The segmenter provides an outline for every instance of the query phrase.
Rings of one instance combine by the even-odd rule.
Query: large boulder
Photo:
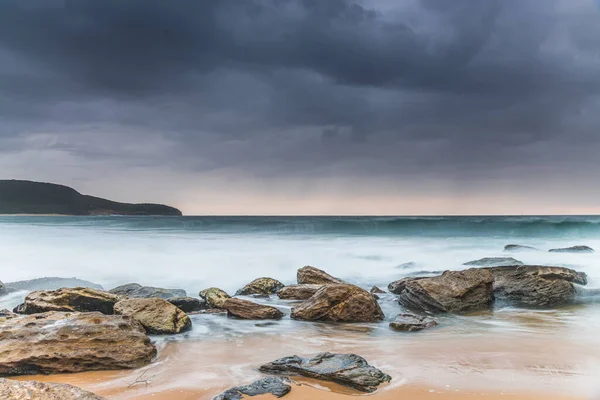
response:
[[[208,304],[209,308],[218,309],[223,309],[223,306],[226,300],[231,297],[224,291],[218,288],[212,287],[199,292],[199,296]]]
[[[582,245],[577,245],[579,246],[574,246],[566,248],[562,248],[550,249],[549,252],[571,253],[593,253],[594,251],[595,250],[590,247]]]
[[[156,349],[140,324],[129,317],[114,315],[105,315],[99,312],[83,313],[50,312],[6,320],[0,324],[0,376],[84,372],[82,371],[125,369],[138,368],[149,363],[156,356]]]
[[[428,311],[437,313],[448,312],[464,312],[484,309],[489,307],[493,301],[493,286],[494,276],[488,271],[484,269],[473,268],[461,271],[445,271],[442,275],[423,278],[405,278],[399,281],[393,282],[389,285],[390,291],[399,295],[398,302],[408,308],[421,311]]]
[[[119,296],[104,291],[88,288],[79,288],[63,288],[51,291],[36,291],[29,294],[25,297],[22,313],[27,314],[32,314],[53,311],[74,312],[72,311],[87,312],[92,312],[97,311],[106,314],[113,314],[114,304],[121,299]]]
[[[165,300],[160,298],[128,298],[120,301],[115,305],[114,310],[116,314],[129,316],[140,323],[145,328],[148,333],[157,334],[169,334],[180,333],[188,330],[192,328],[192,323],[188,315],[177,307]]]
[[[585,274],[568,268],[545,266],[506,266],[486,269],[494,275],[494,294],[497,300],[520,306],[537,307],[550,307],[568,304],[574,300],[576,293],[573,283],[584,285],[587,284],[587,278]]]
[[[396,318],[396,319],[389,324],[390,328],[391,328],[397,331],[405,331],[409,332],[418,331],[428,328],[436,326],[437,322],[433,319],[429,317],[423,316],[419,316],[414,314],[406,313],[400,313]]]
[[[286,378],[272,377],[268,377],[256,381],[248,385],[239,386],[232,388],[213,398],[213,400],[240,400],[247,396],[252,397],[267,394],[269,394],[279,398],[283,397],[291,391],[290,381]]]
[[[168,302],[174,305],[186,313],[197,312],[202,310],[207,309],[207,305],[205,301],[197,298],[189,297],[173,297],[167,299]]]
[[[307,266],[300,268],[297,272],[297,284],[316,284],[320,285],[329,284],[338,284],[345,283],[340,279],[336,278],[328,274],[324,271],[311,266]]]
[[[274,307],[256,303],[246,300],[234,298],[230,298],[225,301],[222,307],[227,310],[229,316],[244,319],[256,320],[261,319],[281,319],[284,314],[278,309]]]
[[[105,399],[92,393],[71,385],[65,384],[50,383],[34,381],[19,381],[0,378],[0,399],[21,400],[105,400]]]
[[[286,285],[275,279],[266,277],[262,277],[254,280],[236,292],[236,295],[268,295],[276,293],[280,289]]]
[[[317,321],[346,322],[373,322],[382,320],[384,316],[380,307],[373,295],[367,291],[356,286],[348,284],[334,284],[330,285],[325,285],[321,288],[310,298],[298,306],[292,309],[291,316],[294,319]]]
[[[289,285],[282,288],[277,292],[277,296],[281,299],[288,300],[305,300],[313,296],[323,285],[311,284],[302,284],[300,285]]]
[[[261,366],[259,370],[264,373],[294,376],[303,376],[315,379],[334,382],[343,385],[365,392],[374,392],[380,384],[391,381],[391,377],[378,369],[372,366],[363,358],[354,354],[343,354],[321,353],[311,358],[304,358],[297,356],[285,357]]]
[[[169,289],[145,286],[135,283],[123,285],[112,289],[108,292],[115,294],[133,298],[160,298],[167,299],[173,297],[186,297],[187,295],[186,291],[182,289]]]
[[[62,288],[70,288],[83,287],[100,290],[104,290],[102,286],[98,284],[76,278],[45,277],[27,280],[11,282],[7,282],[6,286],[17,291],[26,291],[49,290],[56,290]]]
[[[481,259],[470,261],[463,264],[467,266],[479,266],[490,267],[503,266],[520,265],[524,265],[524,263],[511,257],[486,257]]]
[[[522,245],[516,244],[509,244],[504,246],[504,251],[539,251],[539,249],[529,246]]]

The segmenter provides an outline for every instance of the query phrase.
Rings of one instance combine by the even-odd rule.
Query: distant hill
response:
[[[56,184],[17,180],[0,180],[0,214],[50,214],[73,215],[147,215],[178,216],[182,215],[181,211],[169,206],[157,204],[137,204],[121,203],[82,194],[69,187]]]

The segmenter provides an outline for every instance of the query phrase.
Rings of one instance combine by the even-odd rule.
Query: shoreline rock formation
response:
[[[268,319],[273,319],[277,320],[282,318],[285,315],[280,310],[274,307],[256,303],[246,300],[234,298],[230,298],[225,301],[222,307],[227,310],[228,316],[243,319],[257,320]]]
[[[184,332],[192,328],[192,322],[187,314],[172,304],[165,300],[160,298],[129,298],[118,301],[114,307],[115,314],[129,316],[138,322],[145,328],[148,333],[155,334],[174,334]]]
[[[113,307],[121,298],[121,297],[111,293],[94,289],[80,287],[76,288],[65,288],[49,291],[42,290],[29,293],[25,298],[21,312],[25,314],[34,314],[52,311],[73,312],[92,312],[97,311],[109,315],[114,313]]]
[[[437,322],[433,318],[407,313],[398,314],[394,321],[389,324],[390,328],[391,328],[397,331],[402,331],[411,332],[418,331],[436,326]]]
[[[208,304],[209,308],[218,309],[223,309],[224,304],[227,299],[231,298],[226,292],[220,289],[215,287],[210,287],[212,288],[205,289],[199,292],[199,296]]]
[[[19,381],[8,379],[0,378],[0,399],[25,400],[107,400],[95,394],[74,386],[67,384],[50,383],[34,381]]]
[[[109,290],[109,293],[134,298],[161,298],[166,299],[174,297],[186,297],[187,295],[186,291],[182,289],[169,289],[145,286],[135,283],[129,283],[131,284],[122,285]]]
[[[297,284],[315,284],[319,285],[332,284],[341,284],[345,282],[340,279],[334,277],[330,275],[324,271],[314,267],[310,266],[305,266],[297,270]]]
[[[213,400],[240,400],[244,398],[244,396],[248,396],[252,397],[260,395],[269,394],[274,396],[280,398],[286,395],[291,391],[291,387],[289,379],[280,377],[268,377],[256,381],[250,384],[236,387],[230,389],[213,398]]]
[[[236,295],[262,295],[269,296],[267,295],[278,293],[276,292],[286,285],[275,279],[266,277],[262,277],[254,280],[236,292]]]
[[[297,285],[288,285],[282,288],[277,292],[277,296],[281,299],[286,300],[306,300],[313,296],[323,285],[313,284],[299,284]]]

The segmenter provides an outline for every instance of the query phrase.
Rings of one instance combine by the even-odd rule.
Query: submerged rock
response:
[[[391,328],[397,331],[419,331],[428,328],[436,326],[437,322],[433,318],[407,313],[402,313],[397,316],[395,320],[389,324],[390,328]]]
[[[488,267],[505,266],[520,265],[524,265],[524,263],[511,257],[488,257],[476,260],[467,262],[462,265],[471,266],[483,266]]]
[[[365,290],[354,285],[346,284],[333,284],[329,285],[325,285],[321,288],[310,298],[297,307],[292,308],[291,317],[295,319],[315,321],[346,322],[373,322],[382,320],[384,316],[380,307],[373,295]]]
[[[135,283],[123,285],[112,289],[108,292],[115,294],[135,298],[161,298],[166,299],[174,297],[186,297],[187,293],[182,289],[169,289],[145,286]]]
[[[168,302],[174,305],[183,311],[187,313],[200,311],[208,308],[206,301],[191,297],[173,297],[167,299]]]
[[[56,290],[62,288],[71,288],[84,287],[99,290],[105,290],[102,286],[98,284],[76,278],[45,277],[35,279],[11,282],[6,283],[6,286],[15,290],[20,291]]]
[[[566,248],[564,248],[550,249],[549,252],[573,253],[591,253],[595,250],[590,247],[582,245],[577,245],[579,246],[574,246]]]
[[[375,294],[385,294],[386,292],[378,287],[377,286],[373,286],[370,291],[370,293]]]
[[[226,300],[231,297],[224,291],[218,288],[213,287],[200,291],[199,296],[204,299],[210,308],[222,309],[224,304]]]
[[[300,285],[289,285],[284,287],[277,292],[277,296],[281,299],[288,300],[305,300],[311,297],[324,285],[302,284]]]
[[[270,394],[278,398],[283,397],[291,391],[290,381],[286,378],[272,377],[268,377],[256,381],[248,385],[239,386],[232,388],[213,398],[213,400],[240,400],[244,398],[244,396],[248,396],[252,397],[265,394]]]
[[[227,310],[229,316],[230,316],[242,319],[248,319],[252,320],[257,319],[281,319],[284,314],[278,309],[274,307],[256,303],[246,300],[234,298],[230,298],[225,301],[222,307]]]
[[[34,381],[19,381],[0,378],[0,399],[21,400],[105,400],[105,398],[96,395],[92,393],[71,385],[65,384],[50,383]]]
[[[32,314],[53,311],[74,312],[72,311],[87,312],[92,312],[97,311],[106,314],[113,314],[114,304],[120,300],[119,296],[107,292],[94,289],[78,287],[80,288],[66,288],[50,291],[36,291],[29,294],[25,297],[22,313],[27,314]]]
[[[311,266],[307,266],[300,268],[297,272],[297,284],[316,284],[320,285],[331,284],[340,284],[345,283],[340,279],[336,278],[328,274],[324,271]]]
[[[572,283],[587,285],[587,278],[585,274],[568,268],[543,266],[505,266],[501,267],[486,268],[493,274],[495,279],[493,285],[495,298],[518,306],[541,307],[552,307],[567,304],[573,301],[576,294],[576,290]]]
[[[484,309],[489,307],[493,301],[493,286],[494,276],[486,269],[473,268],[461,271],[446,271],[441,275],[433,277],[417,278],[405,278],[399,281],[393,282],[389,285],[390,291],[399,295],[398,301],[407,308],[438,313],[447,312],[464,312]]]
[[[365,392],[374,392],[380,384],[391,381],[391,377],[378,369],[368,364],[364,358],[354,354],[343,354],[321,353],[311,358],[304,358],[297,356],[285,357],[261,366],[259,370],[264,373],[285,375],[292,376],[297,375],[322,380],[334,382],[343,385]]]
[[[275,279],[266,277],[262,277],[254,280],[236,292],[236,295],[267,295],[273,294],[285,286],[284,284],[279,281]]]
[[[539,249],[529,246],[520,245],[516,244],[509,244],[504,247],[504,251],[539,251]]]
[[[160,298],[129,298],[119,301],[114,307],[115,314],[129,316],[140,323],[145,328],[148,333],[157,334],[169,334],[180,333],[191,329],[192,323],[189,317],[182,310],[165,300]]]
[[[156,349],[140,324],[127,316],[105,315],[98,312],[82,313],[48,312],[6,320],[0,326],[0,375],[26,375],[60,373],[70,373],[97,370],[107,370],[137,368],[149,364],[156,354]]]

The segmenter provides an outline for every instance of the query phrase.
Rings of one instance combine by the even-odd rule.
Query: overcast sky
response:
[[[124,201],[169,203],[189,214],[491,214],[600,213],[600,14],[597,0],[133,0],[8,0],[0,2],[0,178],[32,179],[67,184],[85,193]]]

